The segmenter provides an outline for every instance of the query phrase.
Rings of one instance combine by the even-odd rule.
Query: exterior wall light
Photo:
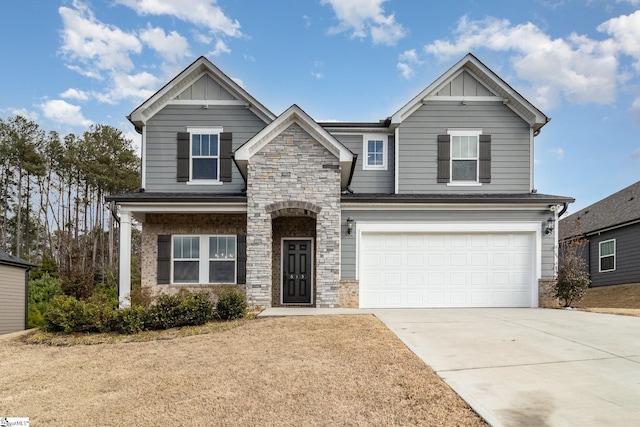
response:
[[[353,227],[355,220],[350,216],[346,218],[347,228],[347,234],[350,235],[351,235],[353,231]]]
[[[555,220],[553,217],[549,217],[546,222],[546,226],[545,233],[547,235],[549,235],[553,233],[555,225]]]

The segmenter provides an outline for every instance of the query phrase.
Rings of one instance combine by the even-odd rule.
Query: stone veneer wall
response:
[[[315,273],[316,307],[339,307],[340,221],[340,177],[339,160],[298,125],[294,123],[274,138],[264,147],[252,155],[248,165],[247,188],[247,295],[249,305],[269,307],[272,302],[272,286],[280,282],[272,277],[273,248],[272,225],[272,215],[265,209],[274,203],[292,201],[309,202],[320,207],[316,224],[316,268]]]
[[[142,227],[141,284],[145,287],[149,287],[155,293],[174,293],[183,288],[198,290],[214,287],[218,285],[179,285],[157,284],[157,235],[193,234],[216,234],[239,235],[246,234],[246,214],[147,214]],[[244,294],[245,285],[237,285],[238,290]]]

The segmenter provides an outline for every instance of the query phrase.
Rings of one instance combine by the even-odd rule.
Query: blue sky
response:
[[[121,128],[137,145],[139,138],[125,116],[200,55],[205,55],[276,115],[295,102],[316,120],[375,121],[388,117],[470,51],[552,119],[536,139],[535,181],[538,192],[576,197],[572,212],[640,180],[640,0],[493,0],[439,1],[409,0],[286,0],[268,1],[230,0],[61,0],[5,0],[0,3],[2,52],[0,118],[21,114],[38,122],[45,130],[81,133],[92,124],[103,123]]]

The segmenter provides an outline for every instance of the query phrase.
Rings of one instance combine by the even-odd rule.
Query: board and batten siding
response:
[[[26,291],[25,287],[26,273],[26,269],[23,268],[0,264],[0,334],[4,334],[23,330],[25,329]]]
[[[523,119],[506,106],[498,102],[470,102],[466,105],[451,100],[424,104],[410,116],[403,120],[399,128],[399,194],[449,193],[527,193],[531,191],[531,166],[530,127]],[[449,185],[437,182],[437,141],[438,135],[446,134],[448,129],[482,129],[482,134],[491,135],[491,182],[478,187]]]
[[[341,242],[341,280],[356,280],[356,244],[357,226],[359,222],[387,223],[391,224],[404,223],[455,223],[484,222],[528,222],[539,221],[541,229],[549,216],[549,212],[542,210],[484,210],[480,207],[476,210],[378,210],[380,211],[351,209],[347,208],[342,209],[343,224],[346,218],[350,216],[355,219],[354,234],[348,235],[343,231]],[[554,277],[555,273],[555,258],[554,251],[555,239],[553,235],[547,236],[542,233],[541,250],[542,254],[541,265],[541,273],[543,278]]]
[[[592,287],[622,284],[636,283],[640,283],[640,223],[639,223],[594,235],[589,237],[588,257],[591,282]],[[599,247],[599,243],[610,240],[614,238],[616,242],[615,249],[615,271],[600,272]]]
[[[358,156],[355,170],[352,179],[350,189],[357,193],[367,193],[390,194],[394,192],[395,145],[393,135],[387,135],[387,170],[364,170],[364,162],[366,161],[363,142],[364,134],[335,134],[334,137],[352,152]]]
[[[177,133],[186,131],[188,127],[208,127],[221,126],[224,132],[231,132],[233,136],[233,147],[234,151],[265,127],[265,123],[249,110],[243,106],[221,106],[209,105],[206,109],[199,105],[168,105],[152,117],[146,125],[146,158],[144,164],[146,168],[146,181],[145,190],[151,192],[171,192],[194,193],[202,192],[219,193],[241,192],[245,184],[241,175],[236,166],[232,164],[232,181],[221,185],[194,185],[183,182],[177,182]]]

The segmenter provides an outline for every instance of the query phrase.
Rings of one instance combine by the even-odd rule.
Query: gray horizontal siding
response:
[[[590,270],[591,286],[594,287],[621,284],[636,283],[640,283],[640,224],[635,224],[630,226],[602,233],[596,236],[590,236],[589,248]],[[615,271],[605,272],[599,272],[599,242],[616,239],[616,267]]]
[[[233,149],[235,150],[258,132],[265,127],[265,123],[243,106],[209,106],[207,110],[200,106],[182,105],[168,105],[147,122],[146,131],[146,191],[153,192],[203,192],[220,193],[239,192],[244,186],[244,182],[237,168],[233,164],[232,182],[221,185],[188,185],[183,182],[177,182],[177,133],[186,131],[188,126],[222,126],[225,132],[233,132]]]
[[[358,156],[357,162],[350,188],[357,193],[381,193],[388,194],[394,192],[395,145],[393,136],[388,138],[387,151],[387,170],[364,170],[363,165],[366,160],[363,150],[363,134],[336,134],[335,137],[346,147]]]
[[[401,123],[399,130],[399,192],[407,194],[434,193],[466,193],[470,192],[495,193],[521,193],[530,191],[531,156],[530,151],[530,126],[504,104],[493,102],[470,103],[462,106],[460,102],[433,102],[424,105]],[[492,174],[490,183],[483,184],[481,188],[448,186],[437,182],[437,135],[444,134],[451,128],[483,129],[483,134],[491,135]]]
[[[19,331],[25,329],[25,276],[26,270],[22,268],[12,267],[13,266],[0,265],[0,276],[3,278],[0,281],[0,334],[2,334]]]
[[[356,279],[356,237],[355,232],[358,222],[387,222],[391,223],[414,222],[428,223],[433,222],[458,222],[462,223],[487,221],[496,222],[539,221],[542,229],[543,224],[549,216],[549,212],[544,210],[536,211],[502,211],[498,210],[484,211],[480,209],[467,211],[431,210],[396,211],[391,210],[381,211],[342,209],[343,222],[349,215],[355,219],[355,230],[351,236],[343,232],[341,242],[341,279]],[[541,261],[543,278],[555,277],[555,257],[554,253],[555,237],[542,235],[542,252]]]

